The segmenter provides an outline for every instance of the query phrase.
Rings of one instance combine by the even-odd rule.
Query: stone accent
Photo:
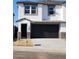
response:
[[[17,46],[27,46],[25,47],[29,46],[27,47],[33,47],[33,43],[32,40],[26,39],[28,40],[24,39],[26,40],[18,40],[12,45]]]
[[[21,38],[21,32],[16,33],[18,34],[17,39],[20,40]]]
[[[59,34],[59,38],[64,39],[66,39],[66,32],[60,32]]]
[[[27,38],[30,39],[31,37],[31,33],[29,32],[27,32]]]

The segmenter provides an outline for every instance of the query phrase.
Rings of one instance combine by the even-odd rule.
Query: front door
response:
[[[21,38],[27,38],[27,24],[21,24]]]

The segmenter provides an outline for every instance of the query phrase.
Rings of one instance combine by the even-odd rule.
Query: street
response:
[[[13,59],[66,59],[66,55],[64,54],[51,53],[39,52],[33,52],[21,51],[14,51],[14,54]]]
[[[13,51],[14,53],[13,53],[13,59],[66,59],[66,54],[65,51],[61,50],[58,51],[58,50],[53,50],[53,49],[42,49],[42,48],[38,48],[37,50],[36,48],[29,48],[29,47],[28,48],[25,47],[25,48],[23,48],[23,49],[21,48],[21,49],[20,48],[14,49],[14,51]],[[19,49],[19,50],[18,50]]]

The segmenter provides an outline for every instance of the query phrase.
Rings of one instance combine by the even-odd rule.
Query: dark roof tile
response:
[[[25,1],[18,1],[17,4],[21,3],[26,4],[63,4],[67,2],[65,1],[54,1],[42,2],[37,2]]]

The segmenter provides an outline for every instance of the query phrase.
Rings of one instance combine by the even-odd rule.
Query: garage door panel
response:
[[[51,25],[47,24],[31,24],[31,37],[34,38],[58,38],[59,37],[58,32],[59,34],[59,25],[57,24],[53,25],[55,24],[49,24]]]

